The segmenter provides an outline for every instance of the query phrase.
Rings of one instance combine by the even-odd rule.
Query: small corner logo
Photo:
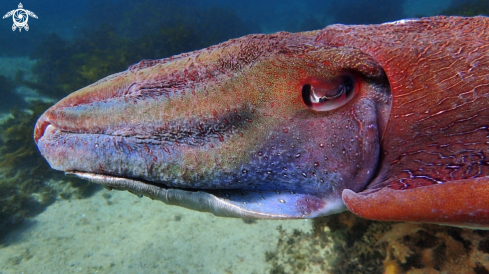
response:
[[[28,10],[23,9],[23,5],[19,2],[18,9],[14,10],[11,11],[4,15],[3,19],[10,17],[11,15],[13,19],[12,31],[14,31],[18,28],[20,33],[23,27],[27,32],[29,29],[29,27],[27,23],[28,21],[28,17],[30,16],[37,19],[39,17],[32,12]]]

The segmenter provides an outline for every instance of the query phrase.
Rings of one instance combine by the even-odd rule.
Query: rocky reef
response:
[[[267,262],[271,265],[270,273],[313,273],[360,274],[378,273],[391,274],[436,274],[447,273],[484,274],[489,273],[489,231],[466,229],[428,224],[399,223],[371,221],[357,217],[348,211],[337,215],[314,219],[313,231],[309,232],[296,231],[289,233],[279,228],[280,236],[276,249],[265,254]]]

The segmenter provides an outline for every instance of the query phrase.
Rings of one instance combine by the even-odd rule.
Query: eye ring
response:
[[[302,93],[303,103],[311,109],[317,111],[326,111],[335,109],[347,103],[354,95],[356,87],[356,83],[353,76],[348,74],[339,76],[327,81],[315,79],[310,79],[307,84],[304,84],[302,88]]]

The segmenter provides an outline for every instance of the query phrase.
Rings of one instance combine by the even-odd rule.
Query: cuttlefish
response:
[[[332,25],[318,31],[250,35],[196,51],[158,60],[144,60],[119,73],[107,77],[66,97],[47,110],[37,121],[34,138],[41,153],[53,168],[101,184],[109,189],[126,190],[138,195],[221,216],[253,218],[311,218],[349,210],[358,216],[378,220],[424,222],[467,227],[489,227],[489,17],[433,17],[398,21],[376,25]]]

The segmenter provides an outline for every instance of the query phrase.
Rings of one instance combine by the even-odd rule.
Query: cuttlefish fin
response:
[[[347,189],[342,192],[343,202],[350,211],[358,216],[370,219],[386,221],[424,222],[463,227],[489,229],[489,177],[484,177],[480,178],[467,179],[443,183],[403,190],[396,190],[388,187],[384,187],[379,190],[367,190],[363,192],[357,193]]]

